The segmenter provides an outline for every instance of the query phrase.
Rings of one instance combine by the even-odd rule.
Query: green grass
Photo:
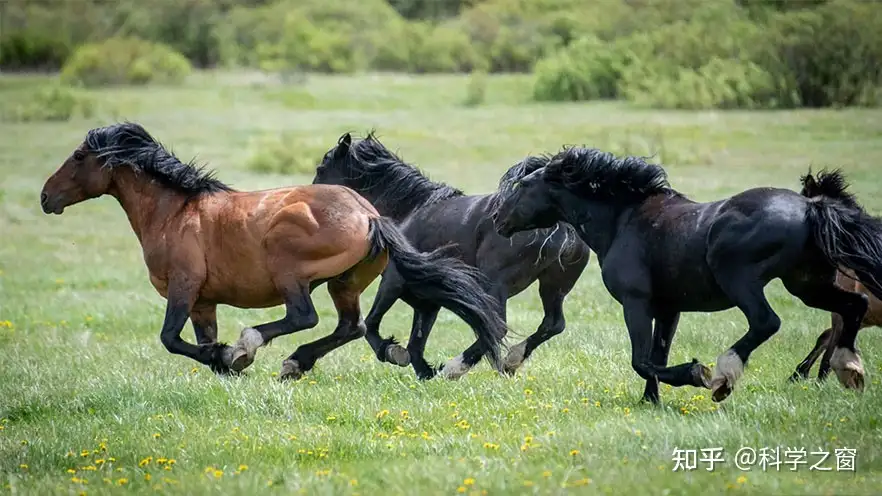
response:
[[[171,493],[250,494],[256,492],[340,494],[568,493],[655,494],[746,492],[761,494],[878,494],[882,489],[882,405],[879,332],[868,329],[859,340],[870,379],[863,395],[843,390],[834,378],[823,383],[789,384],[786,379],[830,320],[829,315],[805,308],[774,282],[766,291],[783,321],[780,333],[757,350],[733,396],[716,406],[703,389],[663,387],[661,408],[639,403],[644,384],[630,368],[630,347],[619,307],[603,288],[594,259],[565,305],[569,329],[539,349],[515,378],[500,378],[483,363],[460,381],[417,381],[411,371],[377,363],[363,340],[327,355],[301,382],[280,384],[273,378],[282,360],[299,344],[332,331],[336,316],[325,290],[315,292],[321,321],[317,329],[283,338],[263,350],[244,377],[220,379],[196,363],[167,353],[158,340],[165,304],[149,284],[140,248],[119,205],[107,197],[70,208],[61,218],[42,214],[37,201],[41,185],[91,128],[123,118],[139,121],[184,159],[197,155],[218,169],[220,178],[244,190],[310,182],[310,175],[260,175],[246,169],[258,138],[276,133],[323,138],[329,149],[342,132],[377,129],[385,142],[432,176],[474,193],[491,191],[504,170],[527,154],[551,151],[573,143],[656,157],[666,163],[673,185],[696,200],[716,199],[756,185],[795,188],[808,166],[843,166],[867,209],[882,214],[882,120],[878,111],[708,112],[653,112],[615,103],[544,105],[529,103],[530,80],[522,77],[488,77],[484,103],[467,107],[468,78],[391,76],[315,77],[296,87],[249,75],[200,73],[183,88],[120,88],[89,92],[100,103],[94,117],[62,123],[3,123],[0,135],[0,449],[0,489],[11,493],[64,494],[159,490]],[[741,446],[857,450],[856,472],[796,470],[741,472],[731,459]],[[684,315],[672,352],[672,364],[696,357],[709,364],[746,330],[743,315],[734,311]],[[470,331],[448,312],[441,313],[427,355],[436,362],[454,355],[472,341]],[[673,472],[673,449],[724,447],[726,463],[712,471]],[[251,310],[219,309],[221,339],[234,340],[242,327],[279,318],[283,309]],[[532,333],[543,314],[533,289],[510,300],[510,323],[520,334]],[[9,101],[47,78],[0,77],[0,101]],[[385,319],[382,331],[406,338],[412,315],[400,302]],[[377,283],[363,297],[364,309],[371,303]]]

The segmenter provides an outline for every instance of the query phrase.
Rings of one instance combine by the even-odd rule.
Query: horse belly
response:
[[[218,271],[210,272],[200,294],[200,299],[241,308],[265,308],[279,305],[283,303],[282,295],[278,292],[268,271],[262,268],[254,268],[253,270],[224,272]]]

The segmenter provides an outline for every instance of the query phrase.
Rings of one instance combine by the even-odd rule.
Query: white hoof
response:
[[[865,371],[860,356],[854,352],[845,348],[836,347],[831,357],[830,364],[842,385],[850,389],[862,390],[864,386],[864,381]]]
[[[743,374],[744,364],[740,358],[734,350],[730,349],[718,358],[713,377],[711,381],[712,399],[718,402],[723,400],[730,395],[734,388],[736,383]]]
[[[466,374],[470,369],[472,367],[465,363],[462,355],[458,355],[444,364],[440,372],[442,376],[448,379],[454,380],[459,378]]]

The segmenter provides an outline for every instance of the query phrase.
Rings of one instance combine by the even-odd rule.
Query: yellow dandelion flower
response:
[[[81,456],[85,458],[90,456],[91,454],[92,453],[88,450],[82,450],[80,454]]]
[[[499,445],[494,443],[486,442],[483,446],[484,448],[493,450],[497,450],[499,449]]]
[[[222,470],[216,469],[212,472],[215,478],[218,479],[222,477],[224,473]]]
[[[74,469],[68,469],[65,471],[69,474],[75,474],[76,472],[76,470]]]
[[[467,489],[465,487],[461,486],[460,485],[457,489],[457,492],[460,493],[465,493]]]
[[[569,412],[569,408],[563,408],[561,411],[561,413],[567,413]]]
[[[531,389],[527,388],[528,389],[524,389],[524,394],[527,396],[529,396],[533,394],[533,391]]]
[[[117,480],[117,484],[121,486],[122,486],[128,483],[128,479],[126,478],[120,478]]]
[[[96,459],[94,463],[96,464],[94,465],[101,465],[105,463],[105,460],[103,459]]]
[[[624,407],[626,408],[623,408],[624,415],[626,416],[630,415],[631,412],[629,407]]]
[[[169,459],[167,463],[170,466],[175,464],[176,462],[176,460],[174,459]]]
[[[526,480],[523,482],[523,486],[526,487],[531,487],[535,484],[533,482],[529,480]]]
[[[332,415],[326,417],[326,420],[330,422],[335,421],[337,417]]]
[[[289,441],[292,441],[297,439],[298,438],[294,435],[289,435],[288,438]]]
[[[81,468],[82,470],[87,471],[96,471],[97,469],[98,468],[93,465],[88,465],[90,466],[85,466]]]
[[[454,408],[457,406],[457,403],[452,401],[448,404],[449,407]]]
[[[595,401],[595,407],[601,407],[601,402],[599,401]]]
[[[388,415],[390,411],[385,409],[377,413],[376,417],[377,419],[381,419]]]
[[[152,478],[151,474],[149,473],[145,473],[144,478],[145,481],[150,481]]]
[[[153,459],[152,456],[149,456],[139,461],[139,467],[143,467],[147,465],[152,462]]]
[[[467,486],[471,486],[474,485],[475,481],[475,479],[473,478],[467,478],[463,480],[463,485]]]
[[[26,470],[30,467],[26,464],[21,464],[20,463],[19,468],[23,470]]]
[[[576,456],[580,454],[580,451],[574,449],[569,452],[570,456]]]
[[[403,410],[400,412],[400,416],[405,419],[409,417],[409,413],[407,410]]]
[[[584,478],[582,479],[576,480],[570,483],[569,485],[575,487],[583,486],[591,483],[592,482],[590,478]]]
[[[543,471],[542,476],[546,478],[547,478],[551,477],[552,473],[551,471],[545,470],[547,471]]]
[[[162,465],[160,464],[165,464],[168,460],[167,458],[161,457],[156,459],[156,463]]]
[[[161,434],[159,433],[155,433],[151,436],[155,439],[157,439],[161,437]]]
[[[736,481],[739,484],[743,484],[747,482],[747,477],[742,475],[737,478]]]
[[[246,465],[242,464],[240,465],[239,465],[238,469],[240,472],[248,470],[249,467]]]

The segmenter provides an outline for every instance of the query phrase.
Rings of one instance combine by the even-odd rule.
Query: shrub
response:
[[[23,31],[12,34],[0,39],[0,67],[10,70],[33,69],[57,69],[61,67],[64,61],[68,57],[70,50],[66,43],[62,40],[35,32]]]
[[[5,120],[22,122],[39,121],[67,121],[78,115],[88,118],[93,114],[94,106],[94,101],[67,87],[53,85],[40,88],[18,101],[16,105],[5,110],[4,115]]]
[[[487,73],[484,71],[475,71],[470,75],[466,89],[466,96],[463,104],[468,107],[478,106],[484,103],[487,89]]]
[[[112,38],[103,42],[83,45],[77,49],[63,67],[61,76],[63,81],[88,86],[96,86],[118,84],[144,84],[150,82],[156,82],[169,84],[182,82],[191,71],[190,63],[183,56],[166,45],[144,41],[136,38]]]
[[[869,105],[882,103],[875,99],[882,81],[882,21],[882,10],[876,5],[850,1],[831,1],[818,8],[780,15],[771,20],[766,39],[761,45],[763,49],[757,58],[759,63],[783,82],[786,91],[797,93],[802,105],[810,107]]]
[[[276,136],[266,136],[258,139],[252,147],[256,149],[247,163],[247,168],[258,173],[281,174],[313,175],[317,166],[328,149],[328,144],[333,141],[320,141],[314,137],[306,138],[293,134],[284,134]]]
[[[606,43],[593,36],[585,36],[563,51],[552,57],[542,60],[537,67],[533,95],[535,100],[568,101],[614,98],[619,96],[619,82],[624,71],[636,62],[636,58],[627,47]]]

